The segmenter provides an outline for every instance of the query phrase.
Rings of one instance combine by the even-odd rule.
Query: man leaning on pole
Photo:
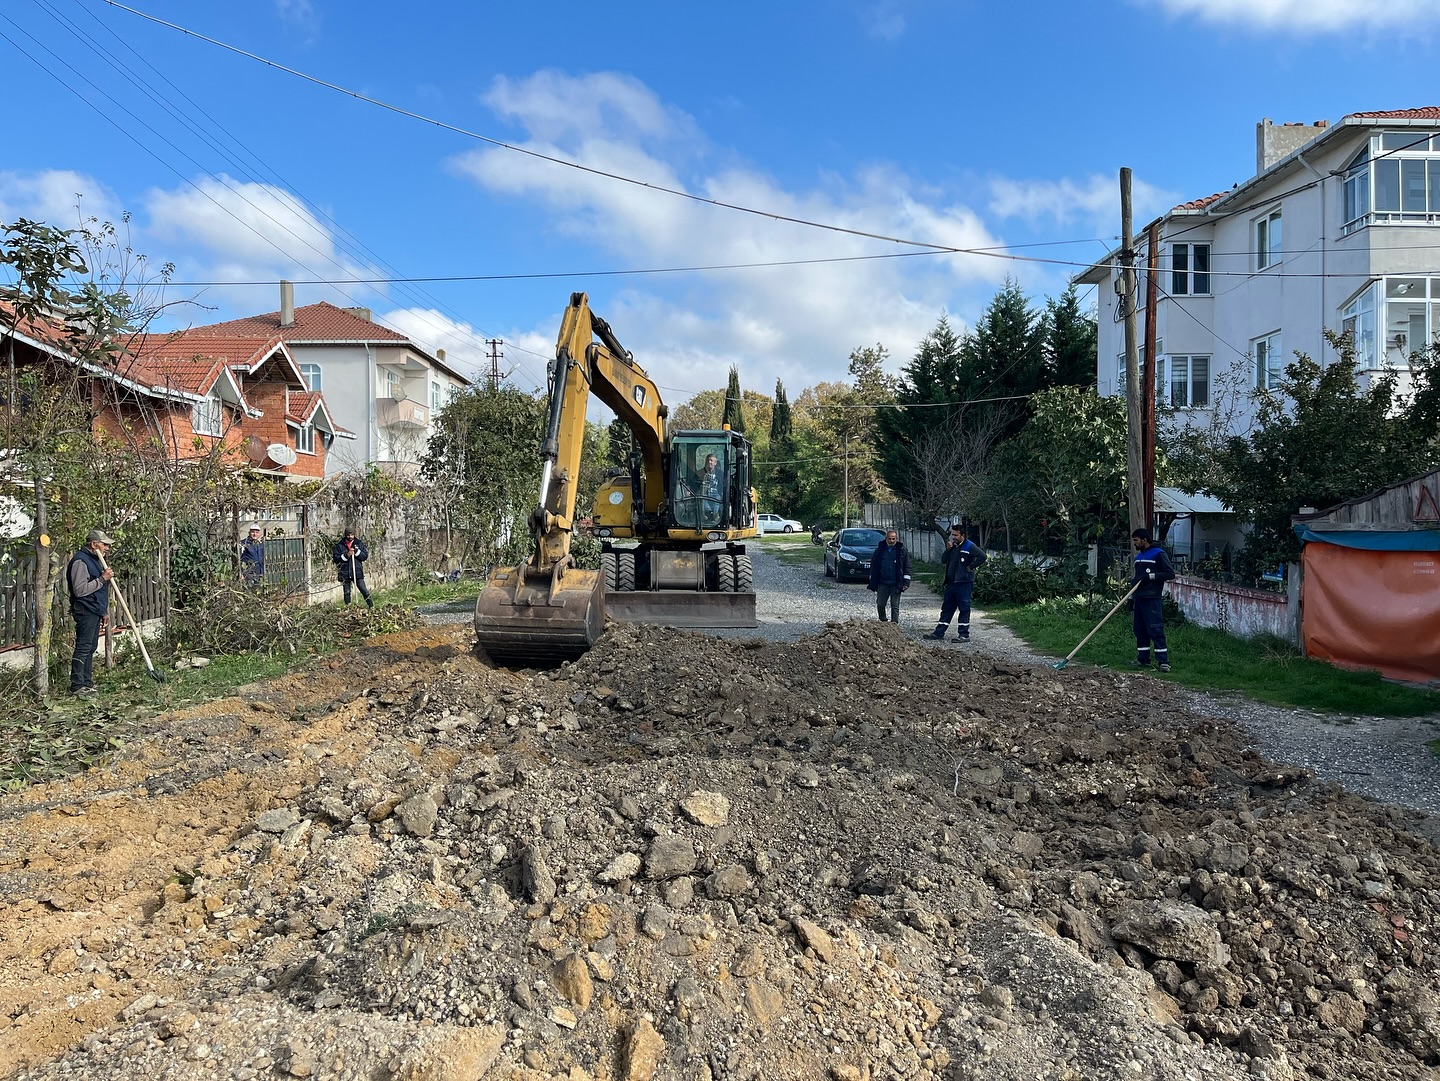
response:
[[[97,648],[101,625],[107,617],[112,571],[102,564],[102,558],[113,542],[103,531],[93,530],[88,533],[85,545],[73,555],[67,568],[66,579],[76,637],[70,672],[70,692],[81,697],[92,697],[96,692],[93,676],[93,659]]]

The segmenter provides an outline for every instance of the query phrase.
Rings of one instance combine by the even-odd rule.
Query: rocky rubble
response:
[[[0,803],[0,1068],[28,1079],[236,1077],[608,1079],[1153,1078],[1417,1078],[1440,1067],[1440,1009],[1432,938],[1440,902],[1437,851],[1407,829],[1410,818],[1254,756],[1234,727],[1180,710],[1162,683],[1103,672],[1023,667],[917,645],[888,623],[842,623],[794,644],[726,640],[618,625],[581,661],[546,674],[492,670],[474,657],[458,629],[402,635],[351,652],[320,671],[253,688],[208,709],[170,716],[144,753],[112,770]]]

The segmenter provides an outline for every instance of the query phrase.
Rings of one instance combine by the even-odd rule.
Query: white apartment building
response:
[[[1362,373],[1397,370],[1405,387],[1412,352],[1430,345],[1440,334],[1440,107],[1348,114],[1338,124],[1257,124],[1257,174],[1227,191],[1179,205],[1159,218],[1158,285],[1155,312],[1157,395],[1163,401],[1205,421],[1216,404],[1217,381],[1228,372],[1250,389],[1275,387],[1297,350],[1325,365],[1335,356],[1323,337],[1326,330],[1352,333]],[[1124,327],[1117,319],[1118,252],[1076,277],[1077,282],[1099,286],[1097,387],[1100,394],[1124,394]],[[1148,248],[1143,227],[1136,236],[1141,328],[1144,324]],[[1242,400],[1236,428],[1254,415]]]
[[[291,283],[281,282],[281,306],[278,311],[192,329],[191,333],[215,337],[282,337],[311,390],[322,393],[335,423],[356,438],[335,444],[326,462],[326,476],[353,471],[375,463],[400,476],[415,476],[434,430],[434,419],[447,402],[467,386],[467,379],[445,363],[443,349],[432,355],[405,335],[374,322],[368,309],[338,307],[324,302],[295,308]]]

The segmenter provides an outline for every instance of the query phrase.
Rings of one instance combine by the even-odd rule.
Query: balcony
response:
[[[430,421],[430,412],[428,406],[405,398],[384,397],[376,399],[377,417],[377,425],[383,429],[427,429]]]

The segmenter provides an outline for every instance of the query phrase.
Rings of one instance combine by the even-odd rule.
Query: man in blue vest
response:
[[[1136,587],[1133,600],[1133,627],[1137,643],[1136,666],[1150,668],[1152,648],[1159,671],[1168,673],[1171,669],[1164,628],[1162,602],[1164,583],[1176,576],[1166,552],[1153,542],[1149,529],[1138,528],[1131,533],[1136,553],[1132,585]]]
[[[107,615],[112,571],[100,561],[113,542],[102,530],[92,530],[87,536],[85,545],[72,557],[67,568],[66,580],[70,598],[70,609],[75,624],[76,638],[70,673],[70,693],[88,698],[96,693],[93,677],[93,660],[98,644],[100,627]]]
[[[952,617],[958,612],[957,632],[959,641],[969,641],[971,606],[975,570],[985,562],[987,557],[983,549],[967,540],[964,524],[954,522],[942,559],[944,570],[944,589],[941,613],[936,628],[928,637],[942,641]]]

